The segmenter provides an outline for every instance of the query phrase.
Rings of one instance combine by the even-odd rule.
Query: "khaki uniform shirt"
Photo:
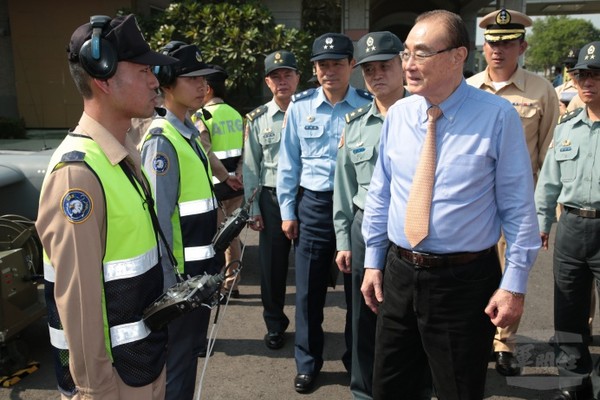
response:
[[[588,208],[600,210],[600,177],[598,166],[600,159],[600,121],[592,122],[587,115],[587,107],[564,115],[556,129],[552,143],[545,160],[535,194],[535,198],[539,225],[541,232],[549,233],[552,224],[555,220],[556,204],[559,203],[569,207],[578,208]]]
[[[346,125],[337,155],[335,176],[334,178],[333,211],[334,227],[336,235],[336,245],[338,251],[351,250],[351,227],[354,216],[355,206],[364,210],[368,189],[378,157],[380,136],[384,118],[379,111],[374,100],[370,104],[360,107],[346,115]],[[363,113],[357,117],[356,113]]]
[[[273,100],[248,114],[245,132],[243,173],[246,202],[251,197],[255,189],[261,186],[275,188],[277,181],[277,169],[283,122],[285,114]],[[258,201],[253,201],[251,215],[261,215]],[[261,113],[254,117],[257,112]]]
[[[102,265],[105,251],[106,221],[104,197],[100,183],[90,168],[81,163],[71,163],[49,174],[44,182],[36,227],[45,250],[55,270],[55,300],[70,352],[70,372],[79,391],[75,399],[86,399],[105,400],[146,398],[151,399],[164,394],[164,372],[153,384],[138,388],[129,387],[120,379],[106,352],[102,306]],[[132,139],[128,135],[125,148],[100,124],[84,113],[74,133],[90,136],[100,147],[114,166],[127,157],[137,175],[141,178],[141,161]],[[79,224],[71,223],[62,211],[62,197],[73,187],[83,191],[91,198],[92,209],[89,217]]]
[[[572,111],[578,108],[586,107],[585,106],[585,104],[581,99],[577,93],[570,102],[568,106],[567,107],[567,111]]]
[[[558,98],[552,84],[544,78],[518,67],[504,87],[496,91],[489,76],[487,69],[467,79],[467,83],[473,86],[498,95],[510,101],[519,114],[522,123],[531,160],[531,166],[535,182],[543,162],[559,116]]]

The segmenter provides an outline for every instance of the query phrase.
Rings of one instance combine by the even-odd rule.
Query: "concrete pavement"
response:
[[[326,334],[325,363],[317,382],[317,388],[309,395],[298,395],[293,388],[293,379],[296,372],[293,354],[294,310],[293,267],[289,274],[286,312],[291,321],[285,346],[279,350],[269,350],[263,343],[264,327],[260,297],[257,245],[258,235],[246,228],[240,236],[246,245],[240,290],[241,299],[232,299],[226,309],[221,308],[214,356],[209,359],[202,383],[202,399],[218,400],[223,399],[261,399],[270,400],[307,398],[318,399],[351,399],[348,387],[349,379],[340,360],[344,347],[343,330],[345,309],[343,305],[343,291],[341,283],[328,293],[324,326]],[[531,275],[525,313],[519,332],[519,349],[518,356],[525,366],[522,376],[506,379],[495,371],[493,362],[489,363],[486,399],[548,399],[556,385],[556,371],[553,365],[553,352],[548,343],[553,334],[552,309],[552,285],[551,251],[541,251]],[[33,359],[41,362],[40,370],[25,378],[13,388],[0,389],[0,399],[15,400],[19,399],[36,400],[59,399],[55,386],[52,366],[50,362],[49,344],[45,320],[26,328],[21,338],[31,347]],[[200,378],[205,364],[199,363]]]

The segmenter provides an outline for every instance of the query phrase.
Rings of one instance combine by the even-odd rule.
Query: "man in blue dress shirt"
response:
[[[508,326],[522,314],[529,271],[540,247],[533,196],[533,181],[529,157],[519,116],[508,101],[466,85],[462,74],[470,43],[465,24],[457,14],[437,9],[418,17],[405,42],[405,49],[401,54],[408,89],[413,95],[399,101],[389,109],[382,128],[380,154],[368,192],[362,230],[366,242],[365,273],[362,290],[366,302],[378,315],[373,384],[373,397],[377,399],[431,398],[425,378],[430,369],[438,399],[483,399],[487,366],[496,326]],[[436,121],[436,155],[435,172],[427,236],[412,247],[404,230],[415,227],[405,223],[407,202],[426,133],[428,108],[437,105],[443,114]],[[500,236],[501,225],[507,241],[506,268],[502,277],[494,247]]]
[[[320,87],[303,92],[294,96],[286,114],[280,151],[276,192],[281,209],[282,229],[289,240],[294,240],[296,277],[296,314],[295,355],[297,374],[294,383],[295,390],[301,393],[310,391],[323,364],[323,311],[336,245],[333,224],[333,202],[332,198],[337,151],[345,121],[345,114],[370,101],[372,96],[349,85],[350,77],[355,61],[353,57],[353,43],[347,36],[337,33],[328,33],[317,38],[313,44],[311,60],[314,64]],[[350,354],[348,350],[344,357],[347,369],[350,365]],[[351,277],[347,273],[348,294],[351,288]],[[346,337],[347,348],[351,347],[351,338]]]

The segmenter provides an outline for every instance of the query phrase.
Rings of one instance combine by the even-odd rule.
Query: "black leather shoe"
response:
[[[594,400],[591,388],[590,390],[572,391],[562,390],[551,399],[553,400]]]
[[[306,393],[310,391],[314,386],[315,381],[316,377],[316,374],[297,374],[294,381],[294,386],[295,390],[299,393]]]
[[[515,376],[521,374],[521,369],[516,358],[509,352],[495,352],[496,364],[496,369],[501,375],[506,376]]]
[[[270,349],[275,349],[273,350],[279,349],[283,347],[285,343],[285,336],[283,332],[269,332],[265,335],[264,339],[266,346]]]

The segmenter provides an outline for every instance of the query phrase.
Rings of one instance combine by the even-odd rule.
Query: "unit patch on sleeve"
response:
[[[82,223],[90,216],[93,209],[93,203],[91,198],[85,191],[78,189],[71,189],[62,197],[62,210],[68,221],[75,224]]]
[[[169,168],[169,160],[167,156],[165,154],[161,153],[157,153],[154,158],[152,164],[152,168],[154,173],[158,175],[165,175]]]

